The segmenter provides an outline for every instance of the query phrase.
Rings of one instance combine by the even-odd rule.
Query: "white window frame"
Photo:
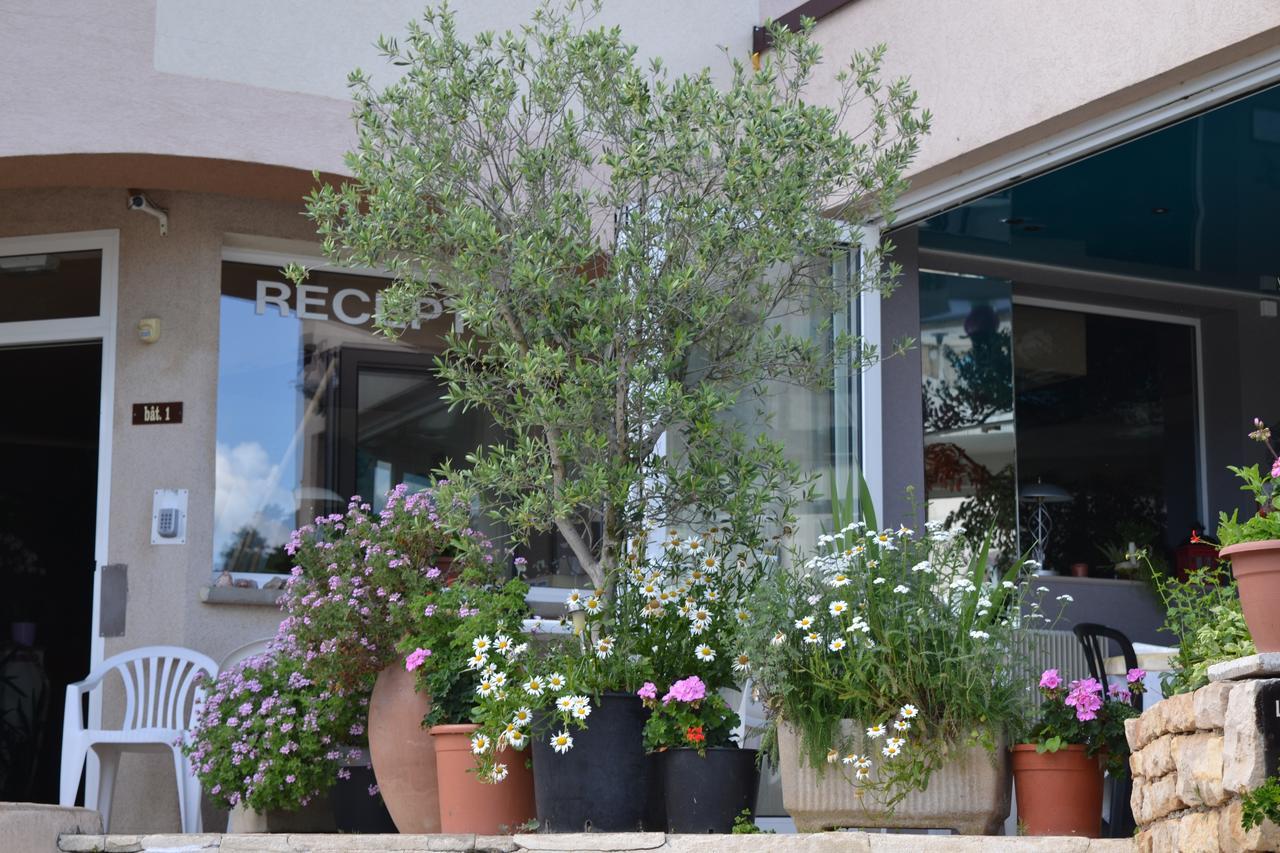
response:
[[[101,271],[98,312],[96,316],[30,321],[0,322],[0,347],[83,342],[101,342],[100,396],[95,527],[93,592],[90,649],[90,669],[97,667],[104,660],[105,642],[100,635],[101,569],[108,562],[117,325],[119,258],[119,230],[101,230],[0,238],[0,257],[97,250],[101,253]],[[90,751],[86,766],[86,802],[96,802],[99,768],[97,757]],[[101,727],[102,691],[96,691],[90,698],[88,723],[91,728]],[[60,708],[56,696],[50,707]]]

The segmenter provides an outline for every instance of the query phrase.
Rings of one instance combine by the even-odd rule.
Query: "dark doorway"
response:
[[[0,533],[0,722],[0,800],[57,803],[64,686],[85,677],[90,667],[102,347],[97,342],[0,348]]]

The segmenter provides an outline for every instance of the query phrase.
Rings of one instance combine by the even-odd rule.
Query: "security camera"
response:
[[[127,205],[127,209],[142,212],[156,218],[159,222],[161,236],[167,235],[168,218],[167,211],[154,205],[144,192],[130,190]]]

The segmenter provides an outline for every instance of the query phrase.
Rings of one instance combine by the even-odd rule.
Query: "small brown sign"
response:
[[[136,403],[132,405],[132,421],[133,425],[156,424],[171,424],[182,423],[183,417],[183,402],[157,402],[155,403]]]

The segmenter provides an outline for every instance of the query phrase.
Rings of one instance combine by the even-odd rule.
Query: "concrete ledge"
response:
[[[98,833],[102,831],[102,819],[97,811],[81,808],[41,804],[0,802],[0,851],[30,853],[55,853],[58,849],[58,838],[65,833]]]
[[[284,590],[276,589],[245,588],[225,586],[205,586],[200,589],[199,594],[200,599],[203,603],[213,605],[230,605],[268,607],[277,607],[277,601],[284,594]]]
[[[453,835],[234,834],[228,835],[62,835],[57,849],[65,853],[199,853],[206,850],[221,853],[359,853],[381,851],[396,853],[639,853],[646,850],[667,853],[867,853],[973,853],[984,850],[999,853],[1135,853],[1134,839],[1092,839],[1069,837],[1001,837],[883,834],[852,831],[785,835],[665,835],[661,833],[600,833],[499,836]],[[0,846],[0,850],[26,850],[20,847]],[[34,848],[39,853],[55,848]]]
[[[1256,678],[1273,678],[1280,677],[1280,652],[1264,652],[1258,654],[1221,662],[1210,666],[1208,670],[1208,677],[1213,682],[1233,681]]]

